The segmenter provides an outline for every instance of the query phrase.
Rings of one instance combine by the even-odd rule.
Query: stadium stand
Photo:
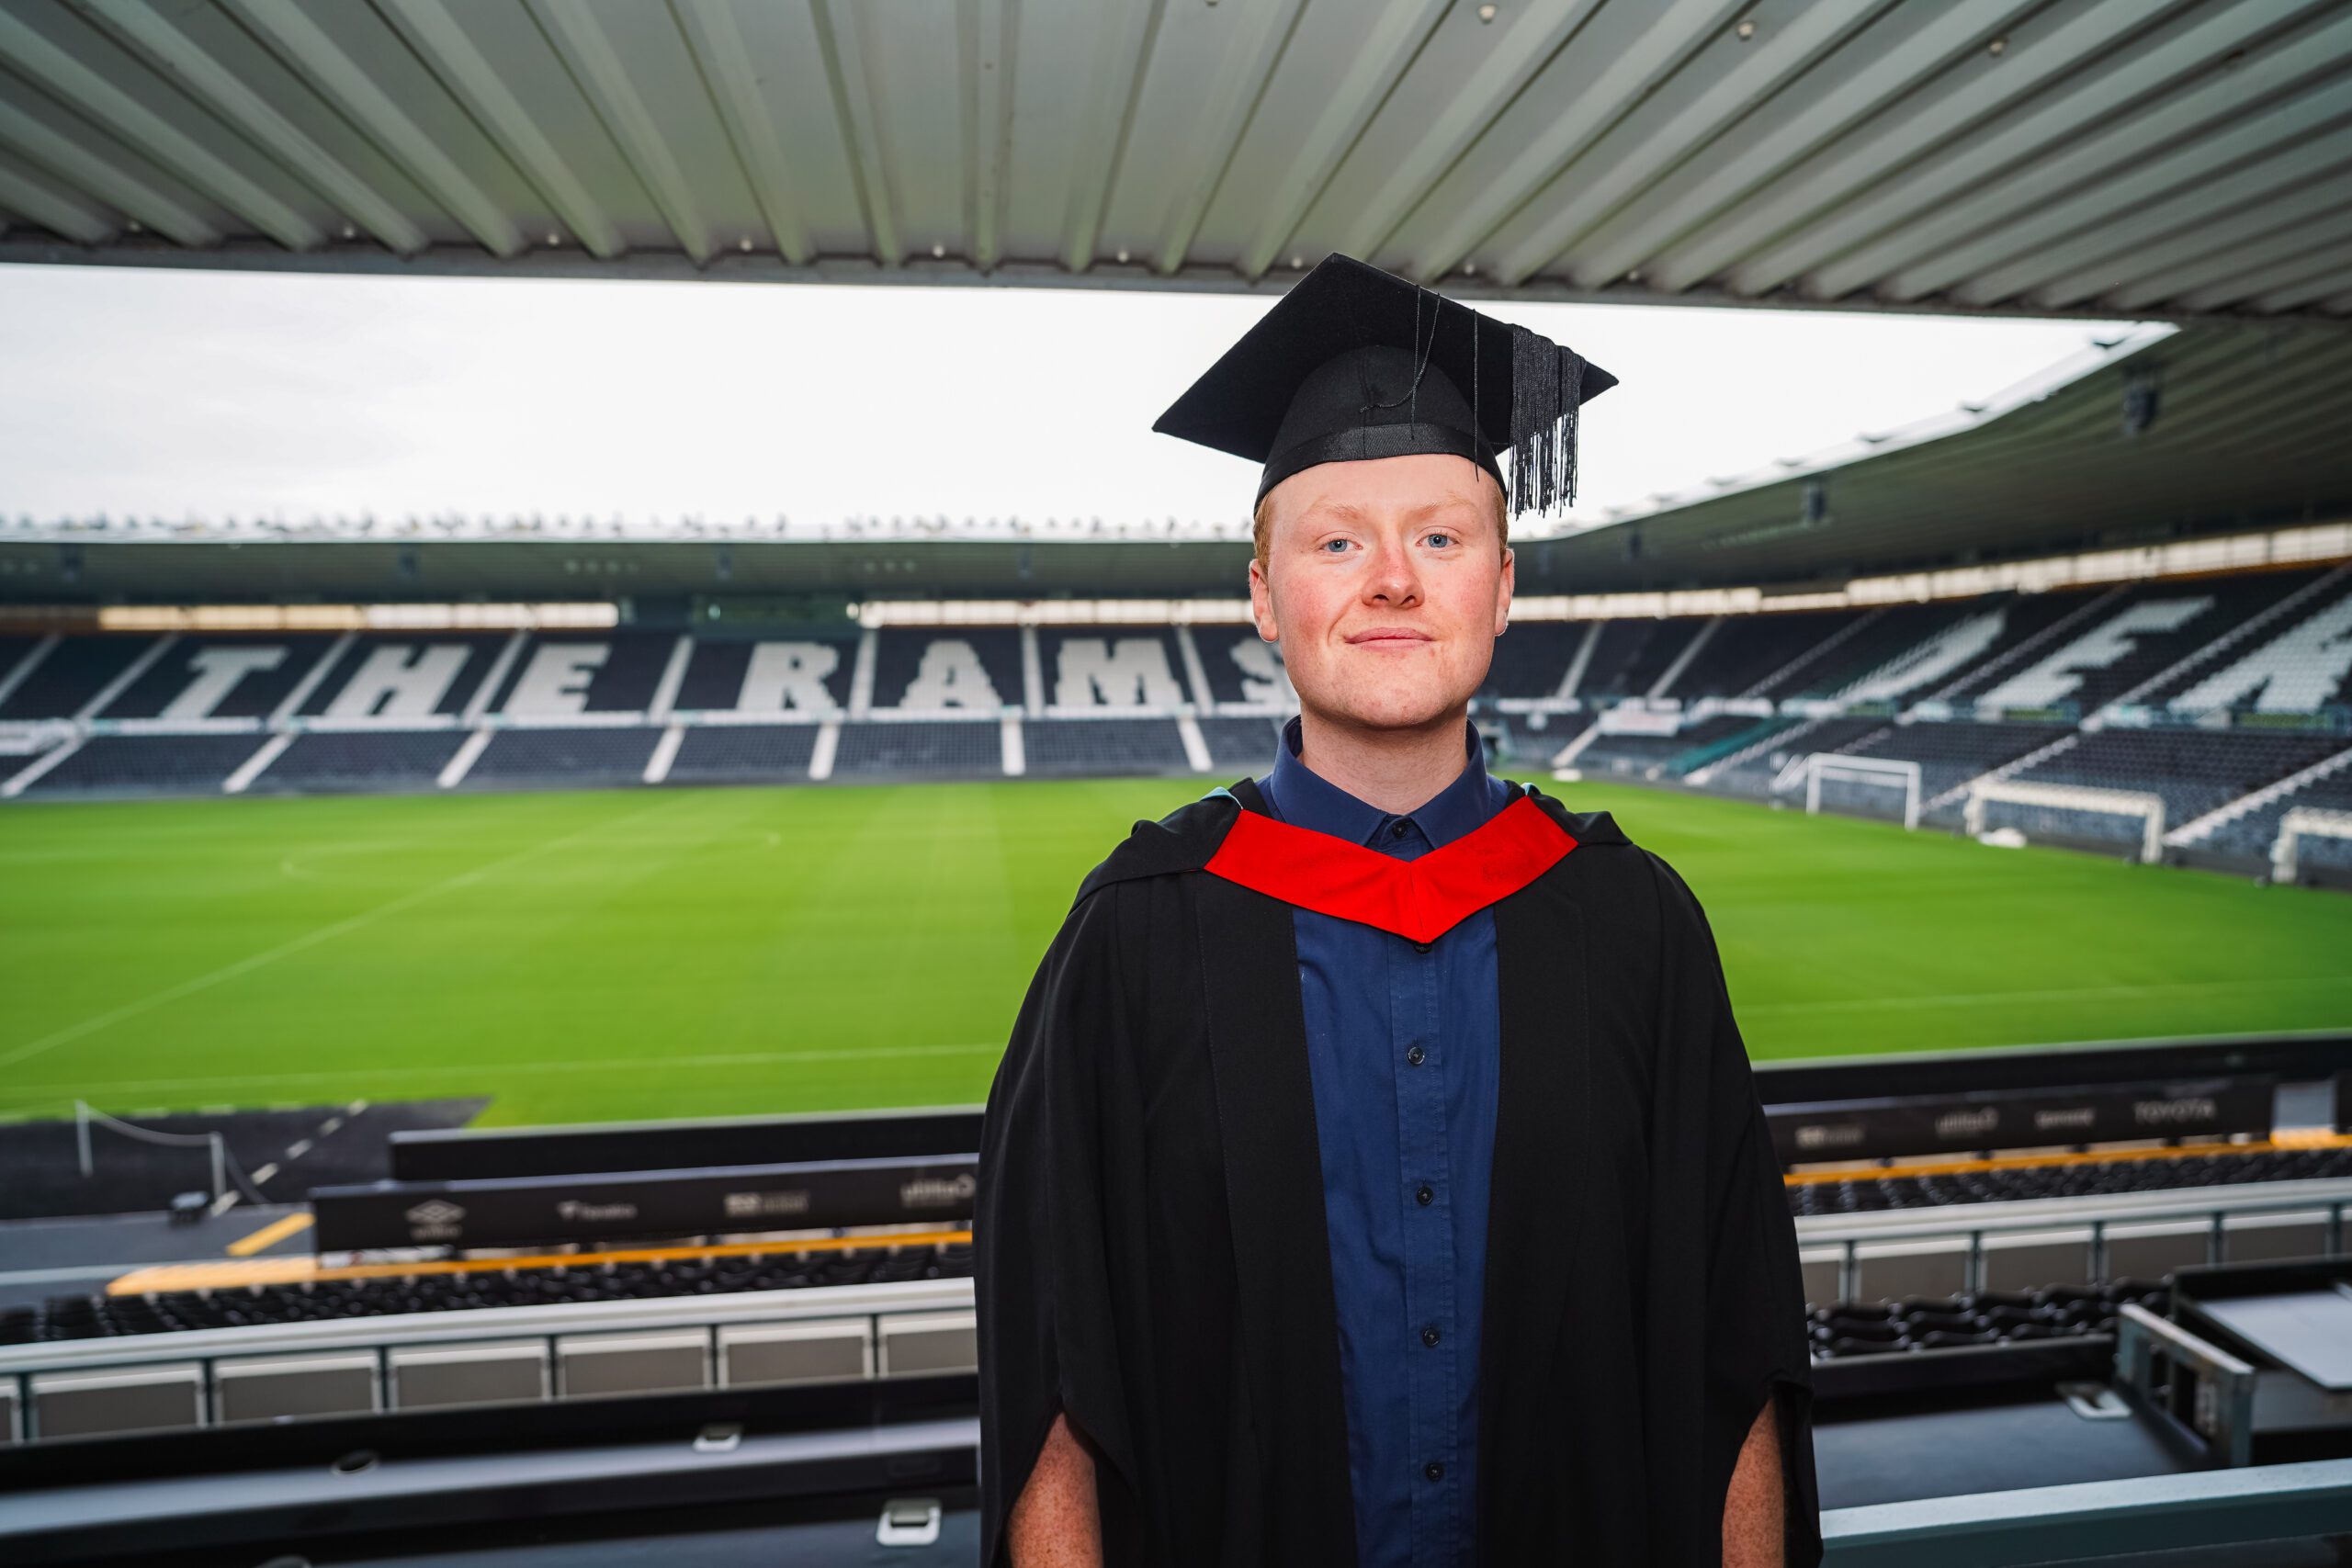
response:
[[[1276,650],[1244,622],[947,626],[817,624],[786,636],[647,630],[16,637],[0,645],[0,796],[334,791],[1035,776],[1241,773],[1267,764],[1273,723],[1295,707]],[[1917,766],[1921,823],[1960,829],[1971,792],[1989,783],[2154,791],[2164,798],[2165,842],[2184,857],[2261,874],[2287,810],[2342,808],[2343,783],[2326,761],[2352,745],[2352,562],[1837,609],[1519,622],[1502,639],[1476,708],[1506,769],[1644,779],[1755,799],[1806,800],[1810,755]],[[2103,848],[2134,839],[2133,817],[2007,801],[1989,804],[1986,825]],[[1892,817],[1905,809],[1900,773],[1860,779],[1832,769],[1813,794],[1819,808]],[[2341,838],[2324,838],[2302,859],[2314,879],[2335,880],[2351,859]]]

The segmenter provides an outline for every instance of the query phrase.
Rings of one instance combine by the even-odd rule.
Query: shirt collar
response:
[[[1320,776],[1300,760],[1301,721],[1295,715],[1284,725],[1274,767],[1261,785],[1282,821],[1363,844],[1369,843],[1395,818]],[[1481,827],[1496,810],[1495,793],[1484,762],[1484,747],[1475,723],[1465,719],[1464,770],[1431,799],[1408,814],[1434,849]]]

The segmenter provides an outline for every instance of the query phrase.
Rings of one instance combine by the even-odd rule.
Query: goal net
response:
[[[2273,881],[2290,884],[2298,879],[2300,845],[2305,838],[2324,838],[2352,840],[2352,811],[2296,807],[2285,813],[2271,852]]]
[[[2138,819],[2141,861],[2149,864],[2160,862],[2166,807],[2157,794],[2086,786],[1981,780],[1970,784],[1963,817],[1965,829],[1973,838],[1984,834],[1988,807],[1997,802],[2044,809],[2043,822],[2064,819],[2047,818],[2048,811]],[[2056,830],[2038,821],[2013,825],[2022,831],[2032,829],[2050,836]]]
[[[1833,799],[1876,815],[1898,815],[1906,829],[1917,827],[1921,799],[1921,766],[1916,761],[1870,758],[1815,752],[1804,759],[1805,811],[1816,815],[1822,808],[1825,784],[1831,787]]]

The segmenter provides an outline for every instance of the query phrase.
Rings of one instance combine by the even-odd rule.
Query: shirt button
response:
[[[1426,1464],[1423,1472],[1427,1479],[1433,1483],[1442,1480],[1445,1470],[1441,1462],[1432,1461]]]
[[[1417,941],[1412,944],[1417,952],[1425,953],[1430,951],[1432,943],[1429,942],[1422,942]]]
[[[1401,840],[1407,836],[1410,829],[1410,822],[1401,819],[1394,823],[1390,830],[1391,839]]]
[[[1433,1202],[1435,1190],[1430,1185],[1424,1184],[1418,1188],[1415,1194],[1416,1201],[1424,1207]]]
[[[1417,1066],[1422,1065],[1427,1057],[1424,1047],[1418,1043],[1408,1047],[1405,1056],[1408,1064]]]
[[[1431,1324],[1421,1330],[1420,1337],[1425,1347],[1435,1347],[1441,1340],[1441,1331],[1437,1325]]]

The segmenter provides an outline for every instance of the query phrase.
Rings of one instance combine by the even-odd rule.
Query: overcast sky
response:
[[[0,266],[0,513],[37,518],[535,513],[644,520],[786,515],[804,523],[876,515],[1242,519],[1255,485],[1249,465],[1149,433],[1152,419],[1272,302],[1269,299],[1081,290],[413,279]],[[1579,514],[1756,468],[1979,400],[2070,356],[2119,324],[1667,308],[1487,304],[1608,367],[1623,384],[1587,409]]]

